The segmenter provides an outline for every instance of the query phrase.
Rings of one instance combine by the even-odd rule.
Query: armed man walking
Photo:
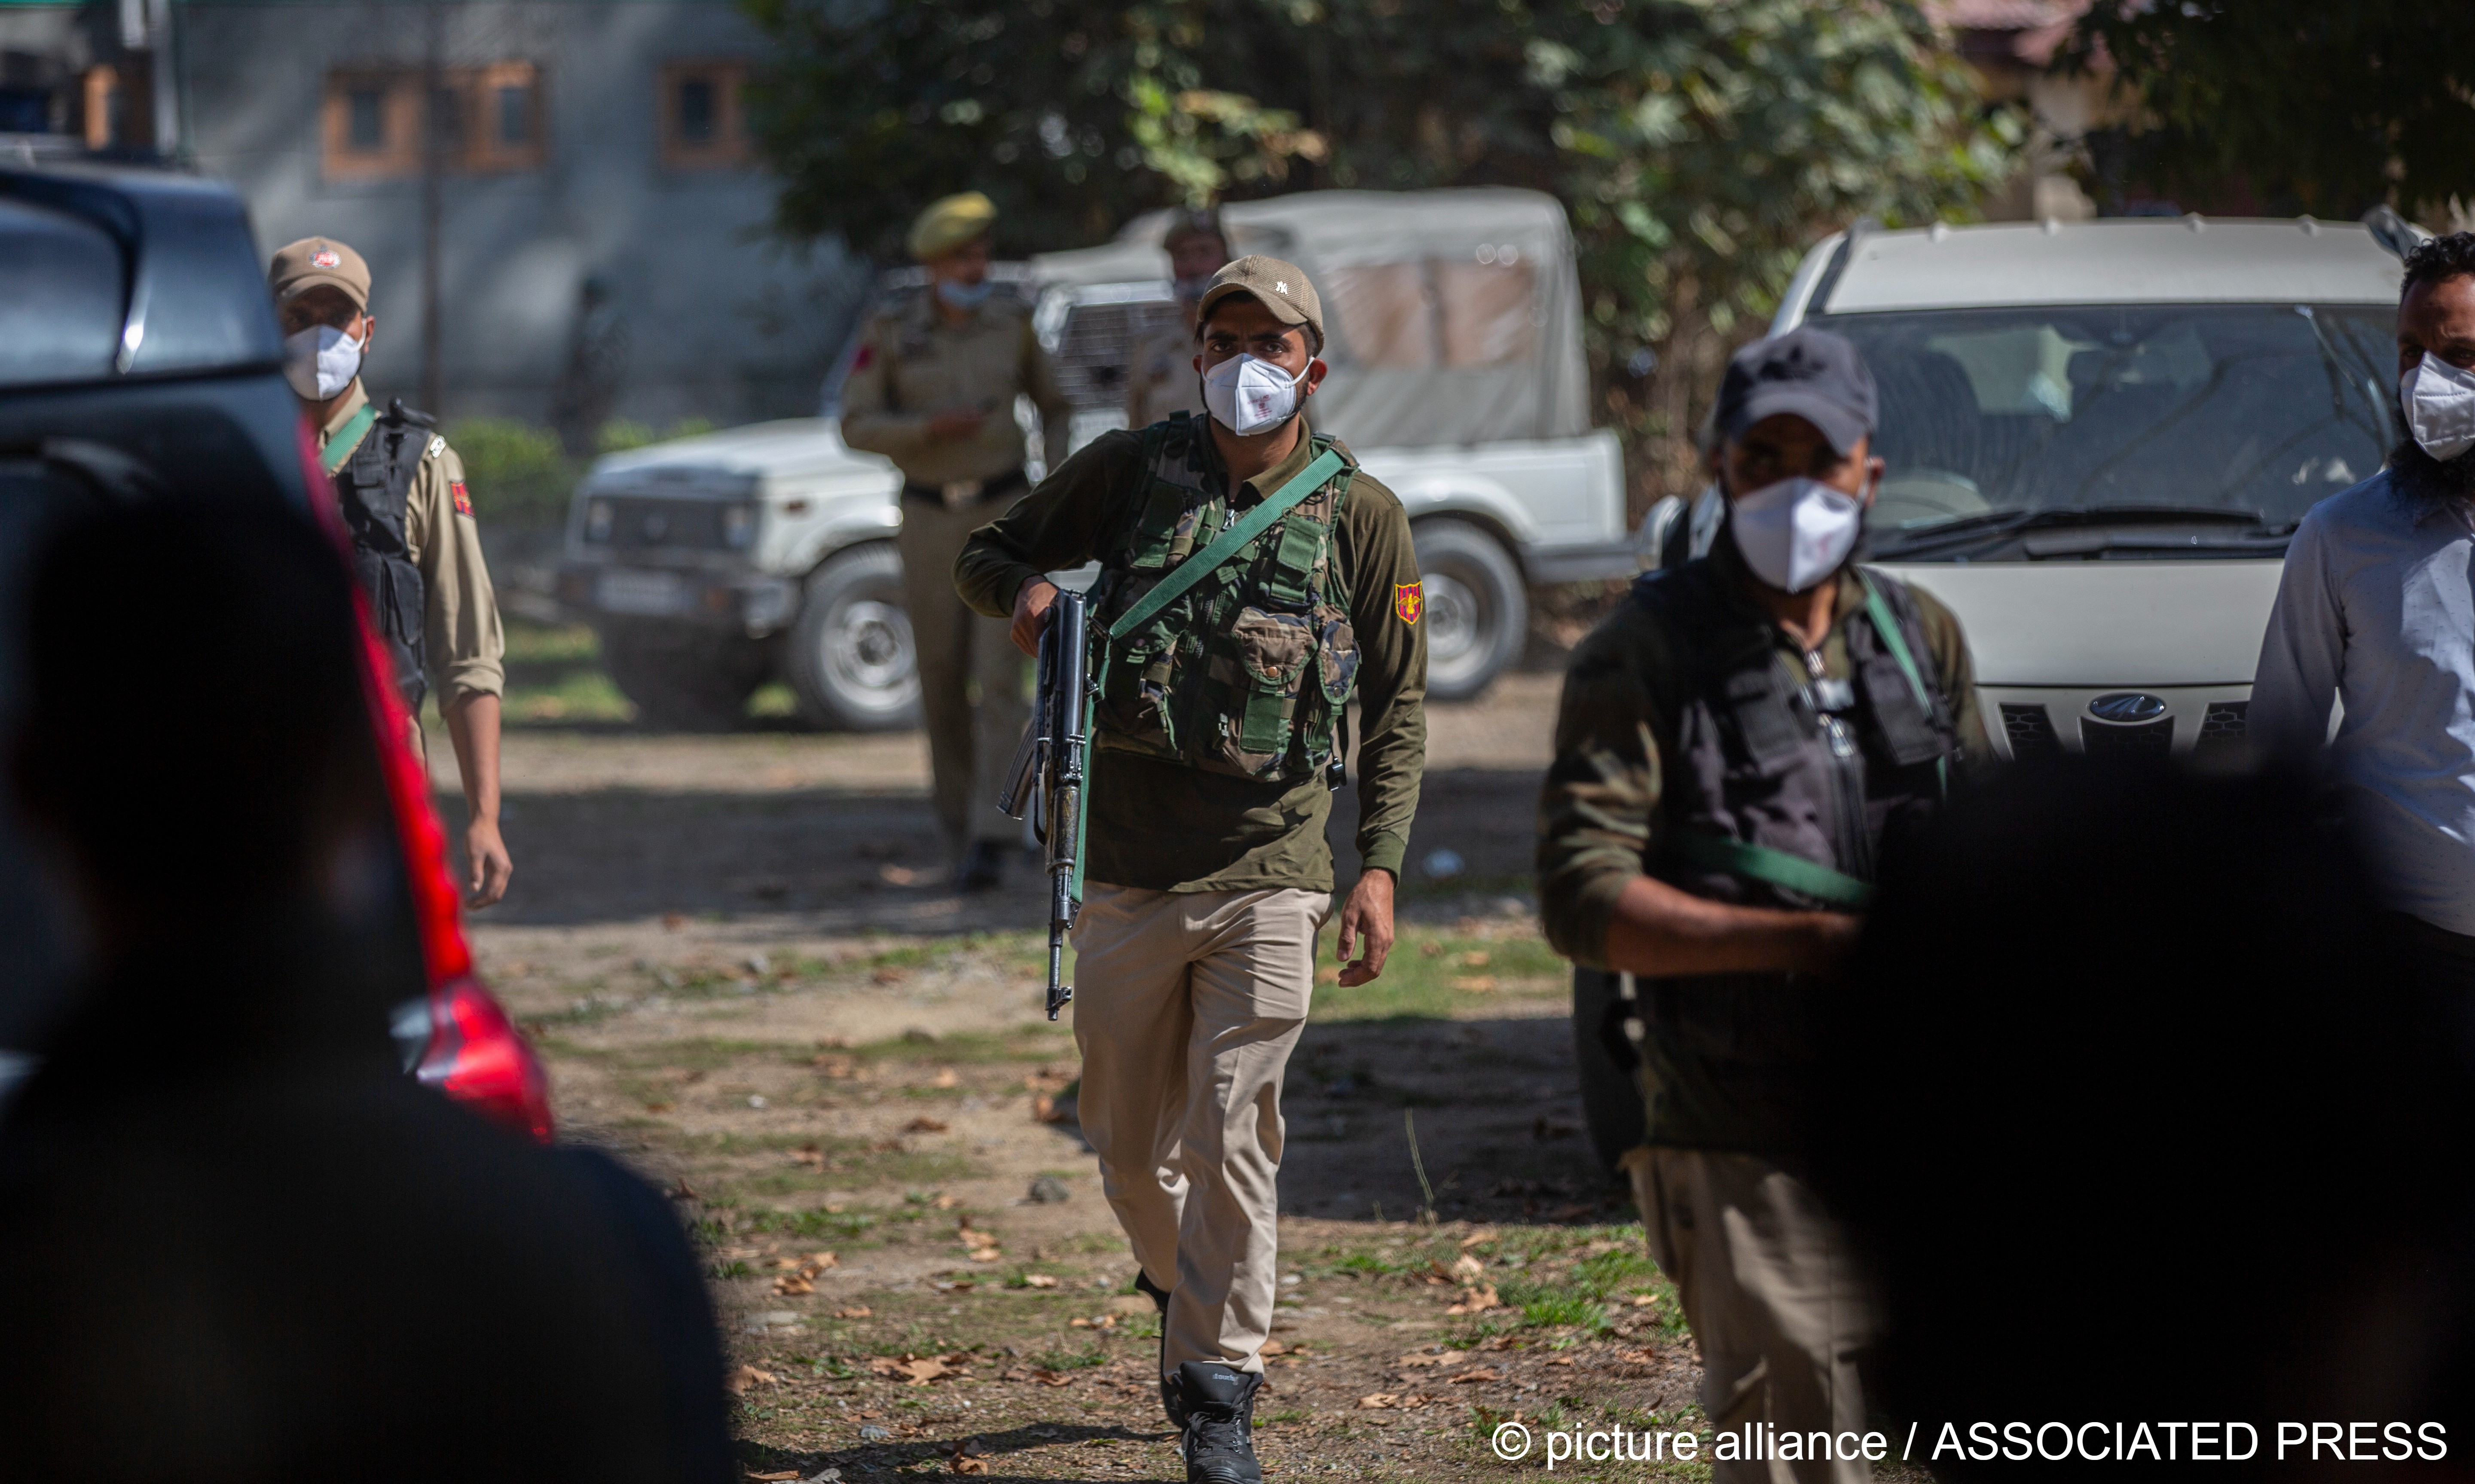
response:
[[[883,312],[869,328],[845,394],[842,435],[850,447],[888,455],[904,475],[898,546],[904,567],[906,606],[916,645],[939,821],[955,863],[954,883],[968,891],[998,886],[1007,850],[1021,835],[996,808],[1005,768],[1026,719],[1023,663],[1007,640],[1005,624],[976,618],[952,589],[952,566],[968,534],[1027,491],[1023,440],[1013,412],[1017,396],[1028,395],[1042,418],[1048,466],[1053,470],[1064,456],[1070,409],[1022,306],[995,299],[989,272],[995,207],[982,193],[969,192],[938,200],[918,217],[906,244],[930,276],[930,293]]]
[[[278,251],[268,274],[287,352],[286,376],[316,429],[322,464],[333,483],[375,627],[387,644],[412,724],[416,751],[424,750],[418,719],[433,675],[467,803],[465,888],[469,905],[483,908],[502,899],[513,869],[500,828],[500,748],[504,635],[460,460],[426,416],[393,401],[383,412],[370,401],[360,375],[376,334],[376,319],[367,313],[372,276],[360,255],[339,241],[312,236]]]
[[[1012,615],[1014,641],[1029,653],[1059,593],[1041,573],[1100,562],[1090,608],[1096,689],[1083,910],[1075,927],[1081,1128],[1099,1156],[1105,1189],[1140,1267],[1138,1284],[1163,1307],[1162,1389],[1192,1482],[1256,1484],[1251,1418],[1275,1296],[1281,1078],[1310,1008],[1317,933],[1331,914],[1335,866],[1324,830],[1348,749],[1346,705],[1360,699],[1359,876],[1340,912],[1341,985],[1378,977],[1393,941],[1393,896],[1424,770],[1426,650],[1416,559],[1402,504],[1303,415],[1326,376],[1321,303],[1301,269],[1252,255],[1222,267],[1199,298],[1199,384],[1209,422],[1185,415],[1095,440],[1000,519],[973,533],[954,570],[957,587],[983,615]]]
[[[1182,212],[1172,219],[1162,243],[1170,259],[1173,290],[1180,312],[1179,323],[1139,342],[1128,355],[1127,426],[1139,429],[1182,410],[1199,418],[1206,412],[1194,368],[1195,330],[1200,301],[1213,277],[1232,257],[1217,211],[1206,209]]]
[[[1709,555],[1647,576],[1573,655],[1541,806],[1538,862],[1542,920],[1552,944],[1579,963],[1637,975],[1650,1142],[1627,1158],[1654,1258],[1676,1285],[1704,1359],[1703,1407],[1720,1432],[1764,1422],[1782,1433],[1864,1431],[1866,1411],[1855,1363],[1874,1324],[1838,1230],[1803,1180],[1782,1164],[1819,1053],[1815,1030],[1833,971],[1855,939],[1883,841],[1938,806],[1954,765],[1985,750],[1968,650],[1956,620],[1933,597],[1850,560],[1886,464],[1874,454],[1875,383],[1852,344],[1824,330],[1803,328],[1744,349],[1730,361],[1718,401],[1715,474],[1729,509]],[[1724,1484],[1858,1484],[1870,1473],[1863,1457],[1714,1463]]]

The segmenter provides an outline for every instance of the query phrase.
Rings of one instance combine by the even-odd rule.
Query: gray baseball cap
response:
[[[1716,427],[1730,443],[1765,418],[1785,412],[1812,423],[1843,456],[1876,427],[1878,401],[1875,379],[1857,348],[1844,337],[1824,329],[1803,327],[1747,346],[1731,356],[1717,401]]]

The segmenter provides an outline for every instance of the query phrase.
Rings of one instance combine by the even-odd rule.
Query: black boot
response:
[[[1138,1291],[1151,1299],[1162,1320],[1159,1351],[1160,1393],[1164,1412],[1172,1426],[1183,1430],[1186,1421],[1186,1410],[1180,1391],[1165,1373],[1165,1316],[1169,1301],[1169,1293],[1154,1284],[1139,1267],[1134,1283]]]
[[[1188,1484],[1262,1484],[1262,1471],[1252,1444],[1254,1401],[1262,1377],[1215,1362],[1188,1361],[1179,1367],[1178,1384],[1187,1411],[1181,1445]]]
[[[978,892],[992,889],[1001,885],[1003,866],[1003,851],[996,841],[983,839],[974,841],[968,847],[955,872],[955,885],[965,892]]]

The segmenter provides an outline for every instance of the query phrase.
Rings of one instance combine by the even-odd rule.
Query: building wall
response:
[[[773,186],[757,167],[667,169],[662,158],[657,89],[666,63],[759,57],[764,40],[727,0],[452,0],[437,7],[442,64],[458,68],[525,61],[540,69],[545,149],[538,168],[445,177],[441,223],[443,415],[505,415],[546,425],[581,312],[580,289],[589,275],[608,283],[626,347],[612,415],[661,425],[696,415],[724,424],[813,411],[827,364],[854,317],[865,273],[835,247],[794,251],[767,236]],[[412,399],[421,379],[423,194],[420,178],[351,179],[328,167],[323,121],[329,75],[340,67],[420,67],[430,41],[431,5],[367,0],[257,4],[182,0],[177,49],[184,148],[202,171],[233,181],[248,200],[262,249],[310,234],[333,235],[361,251],[374,271],[372,312],[380,322],[368,376],[379,390]]]

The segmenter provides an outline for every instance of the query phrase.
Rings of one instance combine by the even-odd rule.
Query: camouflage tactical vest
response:
[[[1356,465],[1343,469],[1134,633],[1112,643],[1105,632],[1173,569],[1209,544],[1234,518],[1222,481],[1210,468],[1202,422],[1181,413],[1143,431],[1143,499],[1130,526],[1111,541],[1094,596],[1102,660],[1095,745],[1168,759],[1209,771],[1264,781],[1294,782],[1321,772],[1336,756],[1334,730],[1354,684],[1360,661],[1344,575],[1337,571],[1334,540]],[[1317,434],[1313,452],[1336,446]]]

